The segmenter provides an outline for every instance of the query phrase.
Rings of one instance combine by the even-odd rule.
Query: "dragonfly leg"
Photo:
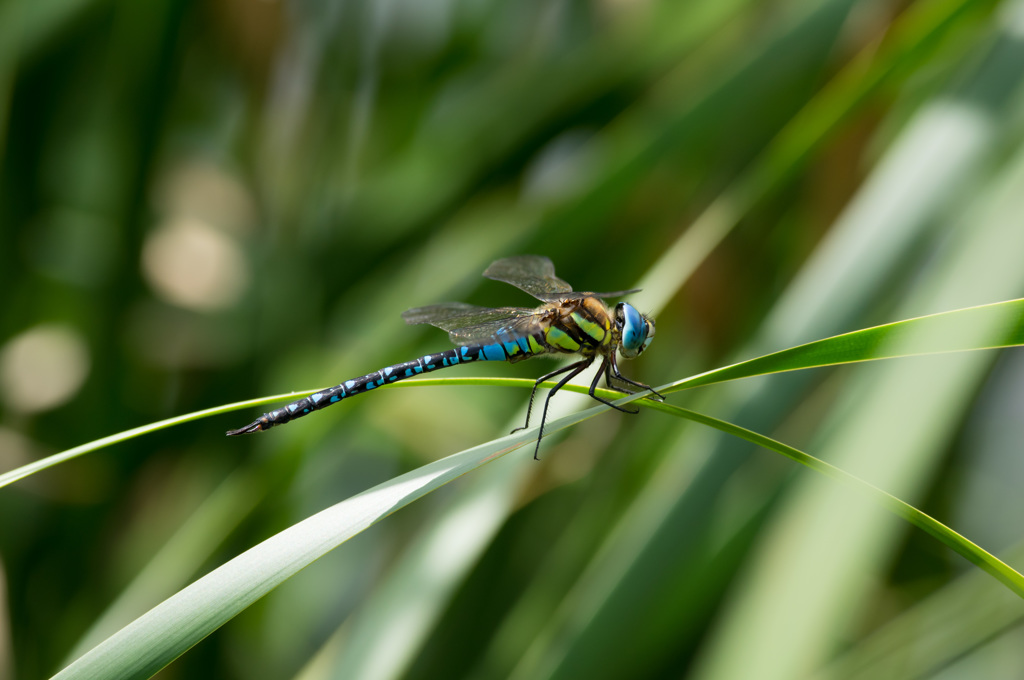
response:
[[[580,363],[578,362],[557,369],[540,377],[536,380],[530,395],[526,419],[524,426],[517,427],[512,430],[510,434],[528,428],[536,393],[542,383],[562,373],[572,370]]]
[[[556,374],[562,372],[569,371],[550,391],[545,399],[540,427],[538,432],[537,443],[535,449],[534,459],[539,461],[539,449],[545,426],[549,403],[552,397],[568,382],[591,365],[594,359],[590,357],[559,370]]]
[[[610,361],[605,360],[602,367],[607,386],[611,389],[626,394],[632,394],[636,391],[624,387],[613,382],[615,378],[612,374]]]
[[[638,413],[640,409],[629,409],[618,405],[597,395],[595,391],[603,373],[610,388],[627,394],[631,393],[612,384],[609,379],[609,360],[605,359],[600,370],[595,377],[588,392],[590,397],[602,403],[625,413],[634,414]]]
[[[614,373],[614,379],[631,386],[638,388],[638,391],[648,391],[664,402],[664,396],[648,385],[634,381],[625,377],[620,373],[616,361],[613,359],[606,362],[605,367],[606,381],[609,387],[623,391],[627,391],[613,385],[611,373]]]

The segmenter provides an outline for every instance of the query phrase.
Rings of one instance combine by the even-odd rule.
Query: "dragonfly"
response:
[[[562,376],[545,398],[534,456],[537,460],[551,397],[600,358],[602,363],[587,393],[595,400],[625,413],[639,412],[618,405],[595,393],[602,375],[608,387],[625,395],[645,391],[662,400],[663,396],[647,385],[622,376],[616,358],[633,359],[645,351],[655,336],[654,322],[627,302],[620,302],[612,308],[602,299],[626,296],[640,289],[601,293],[573,291],[570,285],[556,276],[553,262],[544,256],[524,255],[494,261],[482,275],[517,287],[544,303],[535,308],[509,307],[488,308],[459,302],[450,302],[410,309],[401,315],[408,324],[429,324],[447,331],[455,348],[395,364],[304,397],[260,416],[247,426],[227,432],[228,437],[253,433],[281,425],[348,398],[410,377],[461,364],[483,361],[505,361],[513,363],[537,356],[577,355],[578,360],[537,378],[531,391],[525,424],[512,432],[528,428],[537,391],[545,381]]]

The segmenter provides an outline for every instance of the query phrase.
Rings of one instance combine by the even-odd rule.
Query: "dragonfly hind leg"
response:
[[[591,365],[594,358],[588,358],[570,365],[553,373],[557,374],[568,371],[568,372],[549,392],[545,399],[541,422],[538,433],[534,456],[534,460],[539,460],[539,449],[544,430],[548,408],[551,398],[566,384],[572,379]]]
[[[557,369],[536,379],[529,399],[525,425],[514,428],[510,433],[514,433],[528,428],[536,393],[542,383],[556,376],[576,368],[581,364],[589,366],[593,359],[581,362],[577,362]],[[557,387],[552,390],[552,393],[559,388]]]

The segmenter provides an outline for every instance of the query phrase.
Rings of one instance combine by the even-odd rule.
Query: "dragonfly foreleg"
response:
[[[613,360],[606,360],[604,368],[605,368],[606,382],[610,388],[620,391],[629,392],[611,383],[613,378],[627,385],[637,388],[637,391],[648,391],[664,402],[664,396],[648,385],[634,381],[625,377],[620,373],[616,362]]]
[[[602,371],[605,377],[606,385],[611,389],[626,394],[634,394],[636,391],[630,388],[628,389],[621,385],[615,384],[615,378],[611,371],[611,362],[606,359],[602,365]]]
[[[611,384],[609,377],[609,366],[611,362],[606,358],[603,363],[601,369],[597,372],[588,392],[590,397],[602,403],[625,413],[635,414],[639,412],[639,409],[633,410],[617,405],[612,402],[597,395],[595,391],[603,373],[610,388],[627,394],[631,393]]]

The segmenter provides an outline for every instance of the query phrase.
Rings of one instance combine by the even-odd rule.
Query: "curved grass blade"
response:
[[[397,510],[468,472],[534,441],[538,428],[532,428],[452,455],[397,477],[341,502],[294,525],[236,557],[172,596],[89,651],[55,676],[60,679],[112,677],[123,678],[148,678],[284,581],[323,555]],[[607,408],[603,406],[561,418],[546,425],[546,433],[554,432],[592,417]]]
[[[224,565],[147,613],[69,666],[59,677],[94,677],[96,673],[146,678],[309,563],[404,505],[457,477],[534,439],[533,429],[485,444],[413,471],[345,501],[286,530]],[[1022,343],[1022,301],[1018,300],[934,315],[842,335],[759,358],[675,384],[678,390],[703,378],[711,383],[770,372],[907,355],[1015,345]],[[955,532],[898,499],[802,452],[731,424],[665,404],[644,400],[647,406],[694,420],[776,451],[828,475],[846,481],[876,497],[889,510],[925,530],[998,579],[1019,595],[1024,596],[1024,579],[1011,568]],[[982,343],[964,344],[956,330],[967,324],[999,329]],[[93,443],[93,448],[146,431],[212,413],[208,411],[168,421]],[[570,426],[608,408],[601,406],[549,423],[550,431]],[[435,379],[423,384],[452,384],[465,381],[480,384],[531,384],[528,380],[475,379]],[[912,339],[923,337],[924,342],[906,344],[911,329],[919,332]],[[211,410],[215,413],[245,406],[252,402]],[[644,398],[638,393],[619,401],[623,403]],[[885,346],[899,346],[900,355],[885,351]]]
[[[799,450],[760,434],[730,423],[693,411],[669,404],[647,400],[646,405],[650,408],[708,426],[783,455],[809,468],[848,485],[869,496],[890,512],[928,533],[998,580],[1018,596],[1024,599],[1024,576],[998,558],[944,524],[883,490],[843,470]]]
[[[453,455],[400,476],[324,510],[261,543],[208,574],[143,615],[60,672],[55,678],[91,678],[100,677],[143,678],[151,676],[292,575],[334,548],[404,506],[460,476],[533,441],[535,427]],[[862,480],[794,448],[725,421],[665,403],[647,401],[649,407],[714,428],[779,453],[821,473],[848,484],[873,497],[887,509],[935,537],[1024,598],[1024,576],[961,535],[922,512]],[[610,408],[602,405],[548,423],[550,433],[574,425]],[[638,394],[619,400],[619,404],[643,398]]]
[[[714,370],[673,383],[661,390],[670,392],[749,377],[819,367],[901,357],[1010,347],[1024,345],[1024,299],[1016,299],[918,317],[851,332],[808,343]],[[986,328],[990,331],[982,343],[977,340],[976,328]]]
[[[761,375],[819,367],[909,356],[1012,347],[1024,345],[1024,299],[1017,299],[929,315],[860,330],[816,341],[710,371],[671,383],[658,390],[663,393]],[[318,390],[306,390],[234,403],[175,417],[108,436],[28,464],[0,475],[0,488],[35,473],[84,454],[131,438],[190,421],[245,408],[286,400],[313,393]],[[387,389],[437,385],[463,385],[534,386],[531,380],[503,378],[433,378],[408,381],[383,386]],[[977,327],[990,328],[983,342],[978,342],[976,333],[968,332]]]
[[[241,409],[294,398],[315,392],[316,390],[303,391],[243,401],[181,415],[107,436],[72,448],[0,474],[0,489],[25,477],[102,448],[143,435],[188,422]]]

